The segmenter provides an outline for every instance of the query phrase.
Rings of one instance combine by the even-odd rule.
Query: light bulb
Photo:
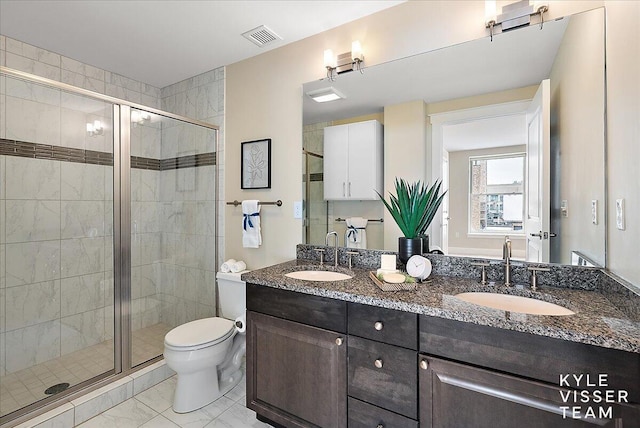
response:
[[[496,19],[496,1],[494,0],[486,0],[485,3],[485,24],[488,26],[491,22],[495,23]]]
[[[358,60],[362,59],[362,50],[361,45],[359,41],[354,41],[353,40],[351,49],[352,59],[354,60]]]
[[[336,58],[331,49],[328,49],[324,51],[324,63],[325,67],[335,68],[336,66]]]

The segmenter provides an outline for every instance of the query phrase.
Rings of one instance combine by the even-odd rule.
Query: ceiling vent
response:
[[[263,25],[248,31],[241,35],[246,38],[255,44],[260,47],[261,47],[283,39],[275,33],[266,26]]]

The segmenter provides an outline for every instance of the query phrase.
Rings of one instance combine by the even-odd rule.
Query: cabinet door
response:
[[[348,379],[348,392],[350,396],[415,420],[418,414],[417,398],[418,390],[418,377],[415,364],[416,352],[406,349],[353,336],[349,336]]]
[[[349,124],[348,167],[347,196],[351,199],[364,200],[379,199],[375,192],[378,188],[377,181],[377,176],[379,173],[376,163],[380,155],[381,146],[379,149],[377,142],[377,122],[373,121],[366,121],[357,123]]]
[[[594,419],[574,419],[570,418],[571,410],[567,410],[567,417],[563,417],[562,406],[582,406],[581,410],[586,413],[588,404],[563,403],[560,393],[560,388],[479,368],[423,356],[419,356],[419,374],[420,428],[430,427],[437,428],[444,427],[505,428],[520,427],[524,428],[589,427],[632,427],[636,424],[622,424],[622,420]],[[617,408],[612,410],[614,416],[619,417],[621,409]],[[597,415],[600,404],[591,404]],[[601,406],[606,409],[607,403]],[[425,362],[429,365],[425,369]]]
[[[342,428],[347,426],[347,386],[346,377],[347,369],[346,338],[342,335],[334,332],[248,311],[247,318],[247,406],[261,415],[286,427],[304,427],[313,426]]]
[[[347,174],[349,131],[349,125],[326,127],[324,130],[324,160],[323,165],[324,195],[324,199],[329,200],[342,200],[347,199]]]

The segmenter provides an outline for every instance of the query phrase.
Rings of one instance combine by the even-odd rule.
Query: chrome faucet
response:
[[[325,245],[328,246],[329,244],[329,238],[332,234],[334,237],[334,267],[338,267],[338,235],[336,231],[332,231],[328,233],[327,234],[325,238]]]
[[[511,286],[511,280],[510,265],[512,252],[511,247],[511,241],[509,236],[505,236],[505,241],[503,245],[503,258],[505,263],[504,282],[507,287]]]

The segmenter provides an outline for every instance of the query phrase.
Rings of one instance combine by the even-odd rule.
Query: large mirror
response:
[[[605,260],[605,126],[604,10],[600,8],[537,25],[518,29],[485,38],[366,68],[363,73],[351,72],[338,75],[335,81],[323,80],[306,83],[303,87],[303,192],[305,200],[305,218],[303,235],[307,244],[323,244],[326,232],[336,230],[342,238],[347,232],[345,219],[366,218],[366,248],[397,250],[397,240],[389,239],[390,222],[380,201],[326,201],[323,192],[323,135],[325,127],[376,119],[384,125],[384,154],[385,192],[390,192],[394,177],[403,175],[396,159],[424,153],[424,169],[419,176],[429,183],[441,177],[448,191],[446,200],[429,230],[432,245],[441,248],[445,254],[487,258],[500,257],[502,243],[506,235],[512,239],[515,258],[563,264],[591,264],[604,266]],[[346,97],[332,102],[316,103],[307,93],[332,86]],[[417,101],[425,115],[415,123],[397,119],[398,106],[414,107]],[[402,134],[402,127],[423,128],[423,141],[399,141],[390,137]],[[536,129],[547,133],[533,153],[532,130],[535,113],[542,122]],[[542,96],[541,105],[532,103]]]

